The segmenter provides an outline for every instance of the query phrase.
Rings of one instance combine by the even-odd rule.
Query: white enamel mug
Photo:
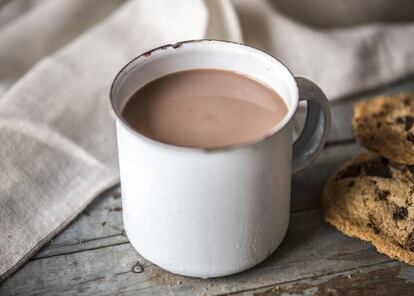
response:
[[[261,262],[276,250],[285,236],[289,222],[291,177],[292,173],[306,167],[319,153],[327,136],[330,124],[330,114],[326,97],[316,85],[304,78],[295,78],[281,62],[262,51],[240,44],[214,40],[195,40],[161,47],[141,55],[133,60],[120,71],[113,83],[110,96],[116,120],[122,193],[124,227],[131,244],[146,259],[168,271],[182,275],[205,278],[229,275],[245,270]],[[286,102],[288,112],[281,122],[268,131],[264,138],[240,145],[216,149],[189,148],[162,143],[146,137],[130,127],[120,114],[130,96],[150,81],[168,74],[185,70],[202,68],[229,70],[245,74],[258,80],[276,90]],[[308,111],[304,129],[298,140],[292,144],[292,120],[300,100],[308,100]]]

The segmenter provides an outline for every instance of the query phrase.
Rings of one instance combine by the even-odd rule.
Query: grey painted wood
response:
[[[199,295],[203,293],[216,294],[241,291],[327,274],[390,261],[390,259],[376,252],[369,244],[343,235],[322,221],[320,209],[316,209],[292,214],[290,227],[286,238],[279,249],[267,260],[253,269],[233,276],[209,280],[187,278],[170,274],[162,270],[140,257],[128,243],[85,251],[76,252],[72,254],[42,258],[31,261],[4,283],[0,290],[0,295],[112,295],[120,292],[124,295],[149,295],[153,294],[170,295]],[[134,273],[134,266],[137,262],[143,266],[143,273]]]
[[[119,186],[117,186],[99,196],[88,206],[86,210],[73,221],[66,229],[47,244],[36,254],[34,258],[38,258],[55,255],[69,253],[96,247],[126,242],[127,238],[123,232],[122,213],[122,206]]]

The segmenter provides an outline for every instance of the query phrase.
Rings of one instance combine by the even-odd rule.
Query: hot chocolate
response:
[[[143,135],[161,142],[182,146],[205,148],[216,148],[245,143],[263,137],[284,118],[288,111],[285,101],[272,89],[260,82],[245,75],[229,71],[214,69],[197,69],[173,73],[159,78],[149,83],[137,91],[128,101],[122,111],[122,116],[133,128]]]

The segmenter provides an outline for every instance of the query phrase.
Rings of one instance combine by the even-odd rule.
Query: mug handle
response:
[[[293,173],[300,171],[306,167],[318,156],[321,151],[328,136],[331,120],[331,115],[328,101],[326,96],[320,88],[314,82],[302,77],[295,77],[299,90],[299,101],[307,100],[307,114],[303,130],[298,138],[293,145]]]

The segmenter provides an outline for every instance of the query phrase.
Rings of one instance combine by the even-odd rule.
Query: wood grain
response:
[[[110,245],[128,241],[123,231],[122,214],[122,206],[119,186],[116,186],[96,198],[66,229],[47,244],[36,254],[34,258],[39,258],[58,255]]]
[[[358,240],[347,237],[322,221],[320,209],[316,209],[292,214],[290,227],[286,238],[278,250],[268,259],[251,270],[229,277],[207,280],[189,278],[173,275],[161,269],[146,261],[135,252],[129,243],[78,252],[71,254],[36,259],[29,262],[17,273],[4,283],[0,290],[0,295],[102,295],[112,295],[120,292],[124,295],[148,295],[152,294],[173,295],[199,295],[203,293],[218,294],[241,291],[317,276],[389,261],[390,259],[378,253],[368,244]],[[134,267],[137,263],[144,268],[142,273],[134,273]]]
[[[401,295],[413,295],[414,287],[414,269],[398,262],[393,261],[366,267],[353,269],[343,272],[291,282],[279,285],[236,293],[231,295],[246,296],[270,296],[293,295],[311,295],[315,296],[330,295],[355,295],[378,296]]]

